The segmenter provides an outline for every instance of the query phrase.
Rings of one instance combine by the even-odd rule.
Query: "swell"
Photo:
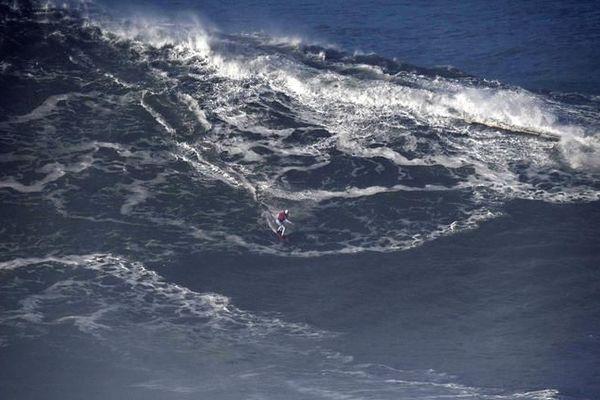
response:
[[[225,296],[214,293],[199,293],[166,280],[142,264],[114,254],[93,253],[76,255],[29,257],[6,259],[0,263],[5,306],[0,311],[0,322],[4,328],[0,346],[10,346],[12,340],[44,338],[44,344],[54,346],[54,340],[78,337],[86,342],[88,355],[100,348],[103,360],[109,355],[119,367],[137,371],[131,387],[172,394],[223,395],[244,391],[258,397],[284,396],[293,397],[310,395],[340,398],[362,398],[364,391],[383,399],[406,398],[425,399],[435,397],[495,399],[557,399],[558,391],[550,389],[516,393],[465,386],[436,371],[405,371],[378,364],[359,364],[351,356],[328,350],[326,343],[339,335],[302,324],[286,321],[276,314],[257,314],[239,309]]]
[[[44,88],[47,94],[35,107],[8,114],[0,126],[15,151],[3,154],[7,160],[22,156],[19,152],[40,152],[47,161],[41,166],[22,161],[8,169],[0,179],[0,189],[26,194],[40,193],[66,217],[97,219],[92,211],[67,207],[79,187],[100,174],[117,185],[116,200],[97,198],[110,220],[175,227],[213,247],[302,256],[368,251],[394,251],[406,249],[444,235],[477,227],[479,222],[502,215],[503,205],[515,198],[559,203],[599,200],[597,100],[581,95],[574,102],[567,96],[542,94],[479,79],[454,70],[428,70],[373,55],[352,54],[342,50],[258,34],[228,35],[206,30],[202,25],[152,19],[125,20],[88,10],[84,20],[76,12],[39,10],[19,21],[19,10],[8,11],[10,23],[4,26],[22,47],[12,47],[3,70],[4,84],[14,90],[7,79],[15,77]],[[288,246],[272,245],[264,219],[282,208],[290,208],[298,222],[295,242]],[[174,210],[181,208],[176,197],[164,196],[165,191],[203,202],[203,216],[195,220]],[[54,151],[69,136],[70,150],[94,143],[111,143],[129,153],[110,153],[105,145],[86,155]],[[43,50],[38,57],[30,52],[32,44],[24,38],[24,25],[40,36]],[[62,81],[67,75],[76,86],[66,91]],[[66,56],[49,55],[48,48],[65,50]],[[156,171],[140,180],[141,167]],[[35,133],[35,139],[23,137],[23,131]]]
[[[282,256],[317,257],[327,254],[399,251],[466,230],[503,215],[506,204],[514,199],[564,203],[598,201],[599,189],[596,162],[597,101],[583,96],[573,103],[563,95],[549,96],[470,77],[457,71],[425,70],[390,60],[258,35],[226,35],[207,31],[200,26],[150,21],[125,21],[91,12],[83,20],[78,13],[50,8],[25,15],[25,10],[11,10],[11,35],[19,45],[11,50],[2,70],[2,85],[13,93],[36,86],[38,97],[14,96],[12,105],[3,103],[0,195],[7,210],[0,233],[5,251],[1,264],[3,299],[0,321],[8,331],[0,346],[25,338],[51,340],[66,333],[112,352],[127,369],[145,372],[134,387],[169,393],[196,393],[207,396],[245,392],[255,396],[361,398],[365,392],[379,398],[417,398],[551,399],[560,397],[554,389],[517,393],[466,386],[436,371],[401,371],[386,366],[356,363],[351,356],[328,350],[327,341],[337,336],[272,314],[251,313],[236,307],[229,298],[217,293],[198,292],[164,279],[146,265],[152,259],[166,264],[178,254],[248,251]],[[280,208],[290,208],[297,227],[287,244],[276,242],[265,220]],[[28,225],[14,223],[22,217],[30,217]],[[34,41],[45,51],[36,56]]]

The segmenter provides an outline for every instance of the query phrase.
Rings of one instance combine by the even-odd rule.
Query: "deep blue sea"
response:
[[[114,1],[0,1],[0,399],[246,399],[250,400],[369,399],[594,400],[600,398],[600,5],[598,1],[295,1]],[[272,232],[276,212],[289,208],[288,236],[283,241]]]

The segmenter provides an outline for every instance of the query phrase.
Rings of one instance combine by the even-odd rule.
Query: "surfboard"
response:
[[[269,213],[265,213],[266,219],[267,224],[269,227],[273,232],[279,239],[284,240],[287,238],[287,235],[282,235],[277,231],[277,227],[275,222],[274,219],[275,217],[270,215]]]

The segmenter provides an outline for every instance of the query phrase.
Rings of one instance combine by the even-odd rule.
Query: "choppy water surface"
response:
[[[19,398],[66,397],[127,398],[460,398],[508,399],[593,398],[599,389],[593,378],[598,352],[597,204],[600,197],[600,98],[591,93],[532,91],[447,68],[418,68],[391,58],[262,32],[218,30],[208,24],[132,14],[116,15],[96,4],[62,6],[16,3],[1,6],[2,56],[0,67],[0,181],[1,215],[0,310],[3,396]],[[278,242],[266,223],[281,208],[291,209],[290,240]],[[26,364],[34,367],[29,379],[16,377]],[[47,371],[53,364],[63,365],[64,370]]]

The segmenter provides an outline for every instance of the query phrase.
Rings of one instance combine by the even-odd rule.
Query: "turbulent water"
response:
[[[423,399],[430,398],[526,399],[587,398],[600,394],[592,368],[598,365],[598,252],[594,245],[597,231],[585,220],[600,221],[600,97],[593,94],[533,91],[469,75],[453,68],[421,68],[394,59],[262,33],[226,33],[199,23],[115,16],[92,4],[61,6],[15,3],[1,6],[0,112],[1,261],[0,266],[0,397],[13,398]],[[567,226],[559,216],[553,223],[565,236],[546,235],[544,223],[517,225],[538,212],[552,214],[581,206],[587,216]],[[460,268],[486,263],[526,267],[530,282],[500,274],[491,279]],[[279,242],[267,224],[283,208],[290,209],[290,239]],[[447,324],[440,335],[456,342],[445,345],[424,325],[412,330],[410,320],[424,321],[421,312]],[[589,238],[582,248],[555,250],[573,230]],[[583,372],[574,377],[567,354],[581,347]],[[535,349],[521,360],[501,337]],[[563,271],[553,260],[582,257],[573,263],[584,270]],[[424,345],[418,335],[432,345],[425,356],[403,354]],[[482,238],[465,245],[459,238],[480,233]],[[472,348],[461,355],[445,352],[453,346]],[[548,273],[560,277],[558,288],[546,283]],[[485,336],[498,344],[480,347],[475,343]],[[490,322],[487,332],[474,334],[471,328]],[[561,290],[572,284],[579,289],[562,298]],[[515,286],[492,286],[495,280],[515,281]],[[407,283],[393,289],[385,284],[400,278]],[[519,259],[515,253],[546,244]],[[510,218],[516,226],[493,232]],[[566,298],[570,309],[551,311]],[[394,313],[382,311],[387,298]],[[523,378],[510,374],[511,368],[522,372]],[[464,332],[447,318],[464,324]],[[488,247],[501,253],[481,254]]]

